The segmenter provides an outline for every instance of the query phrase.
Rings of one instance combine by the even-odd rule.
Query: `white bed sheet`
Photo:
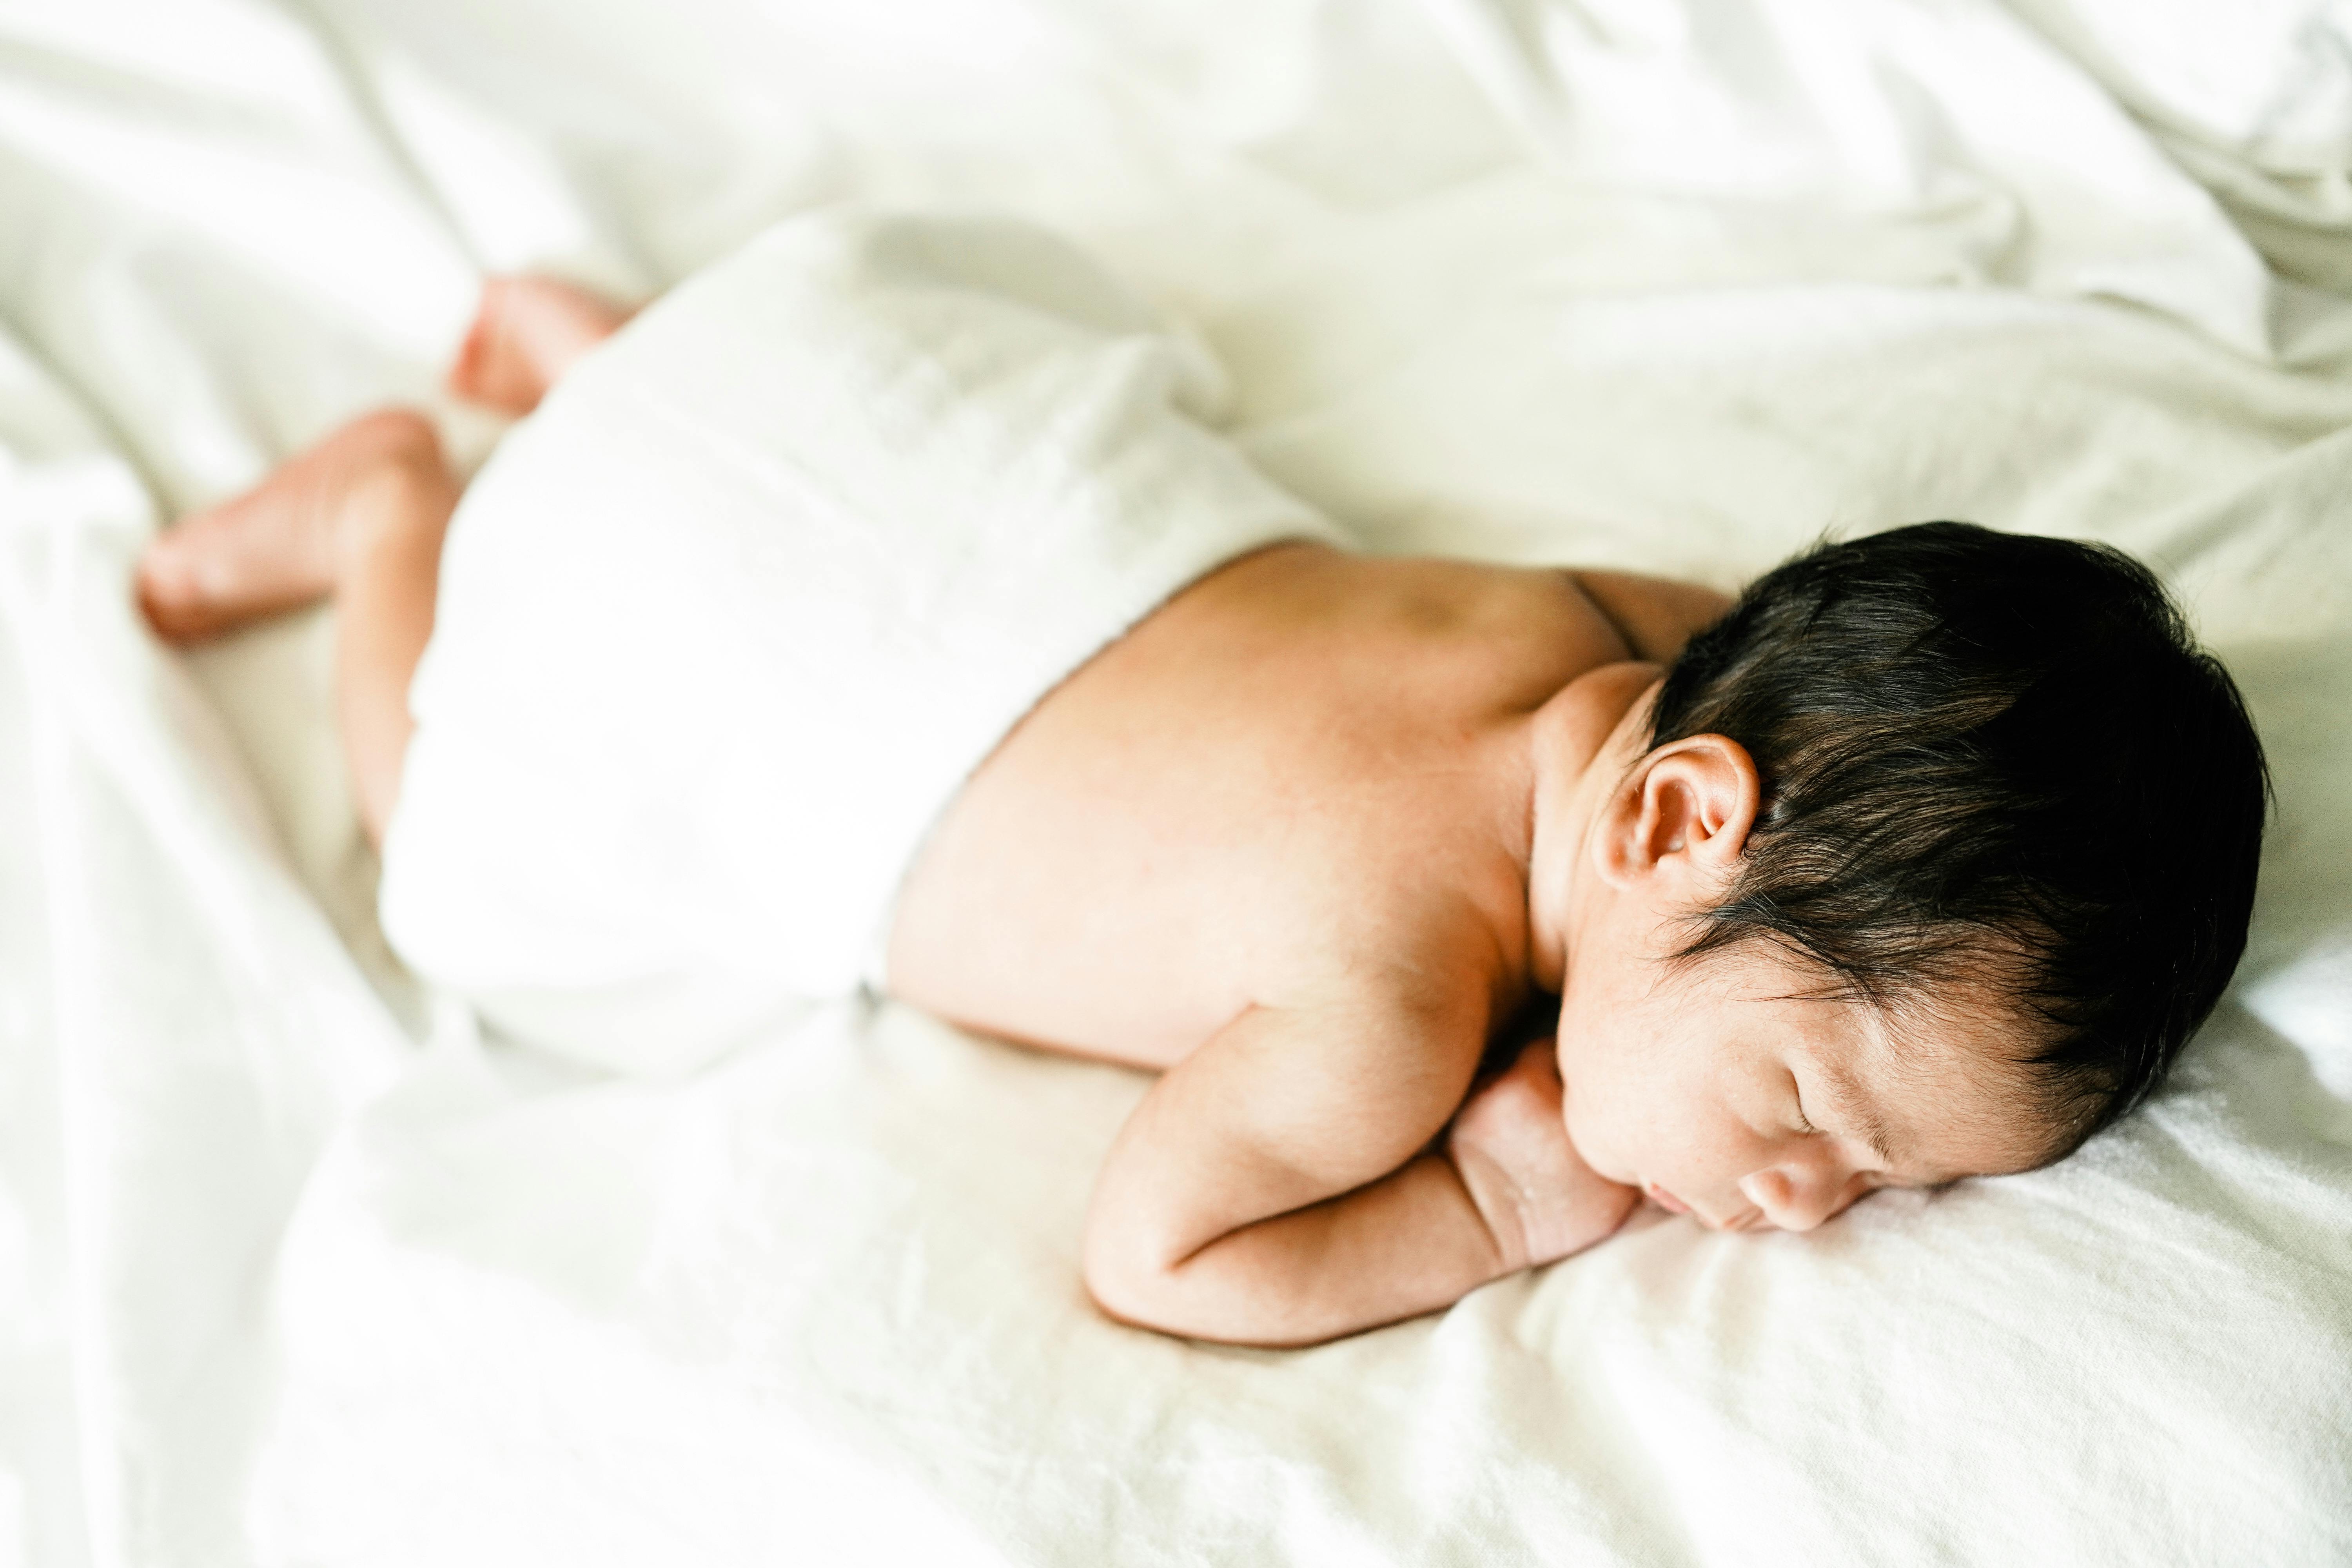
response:
[[[1702,5],[933,0],[882,7],[462,0],[37,0],[0,8],[0,1563],[2330,1563],[2352,1542],[2352,33],[2340,5],[2145,6],[2121,0]],[[964,1037],[898,1008],[844,1005],[677,1083],[586,1079],[492,1043],[389,963],[325,717],[323,620],[301,617],[188,658],[160,652],[128,614],[127,563],[155,520],[248,483],[272,458],[372,402],[428,398],[482,268],[541,267],[643,297],[783,212],[849,195],[982,202],[1058,224],[1197,321],[1235,372],[1242,437],[1266,468],[1381,546],[1640,565],[1731,584],[1821,530],[1939,516],[2118,541],[2164,563],[2242,678],[2273,752],[2282,805],[2242,976],[2156,1106],[2053,1172],[1870,1202],[1814,1237],[1715,1237],[1654,1215],[1604,1247],[1415,1322],[1301,1353],[1196,1347],[1109,1325],[1078,1293],[1075,1241],[1090,1172],[1142,1080]]]

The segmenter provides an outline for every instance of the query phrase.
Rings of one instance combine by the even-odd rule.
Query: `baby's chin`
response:
[[[1640,1176],[1630,1169],[1617,1152],[1601,1146],[1602,1140],[1580,1136],[1571,1120],[1564,1125],[1568,1139],[1579,1160],[1594,1173],[1612,1183],[1638,1189],[1644,1185]]]
[[[1588,1154],[1585,1143],[1576,1139],[1571,1129],[1570,1141],[1580,1158],[1594,1173],[1613,1184],[1634,1191],[1643,1199],[1673,1214],[1695,1212],[1655,1177],[1636,1167],[1619,1152],[1597,1148]]]

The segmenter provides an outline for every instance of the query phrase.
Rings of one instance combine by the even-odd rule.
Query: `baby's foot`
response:
[[[519,277],[487,279],[478,312],[448,374],[446,384],[454,395],[515,416],[529,413],[571,364],[628,320],[630,312],[615,309],[578,289],[545,279]]]
[[[354,419],[274,470],[258,487],[225,503],[186,518],[149,542],[136,574],[139,602],[151,623],[168,640],[185,643],[215,636],[247,622],[308,604],[331,593],[337,577],[341,526],[351,495],[387,465],[442,463],[433,426],[413,411],[385,410]]]

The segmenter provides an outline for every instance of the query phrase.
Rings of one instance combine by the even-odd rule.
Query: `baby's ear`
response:
[[[1596,868],[1604,880],[1623,891],[1655,878],[1690,884],[1693,896],[1708,893],[1730,878],[1760,808],[1760,783],[1751,757],[1742,745],[1720,734],[1702,734],[1670,742],[1648,753],[1622,781],[1604,807],[1592,841]]]

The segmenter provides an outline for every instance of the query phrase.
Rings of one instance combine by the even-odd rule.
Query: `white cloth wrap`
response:
[[[1264,477],[1209,427],[1223,394],[1220,367],[1064,241],[1013,220],[837,211],[787,221],[669,293],[579,364],[492,456],[458,509],[444,555],[436,626],[411,692],[416,728],[385,847],[381,903],[384,929],[404,960],[519,1039],[626,1071],[685,1069],[806,999],[840,994],[870,976],[903,876],[937,816],[975,767],[1045,691],[1177,590],[1234,555],[1284,538],[1337,538],[1328,521]]]

